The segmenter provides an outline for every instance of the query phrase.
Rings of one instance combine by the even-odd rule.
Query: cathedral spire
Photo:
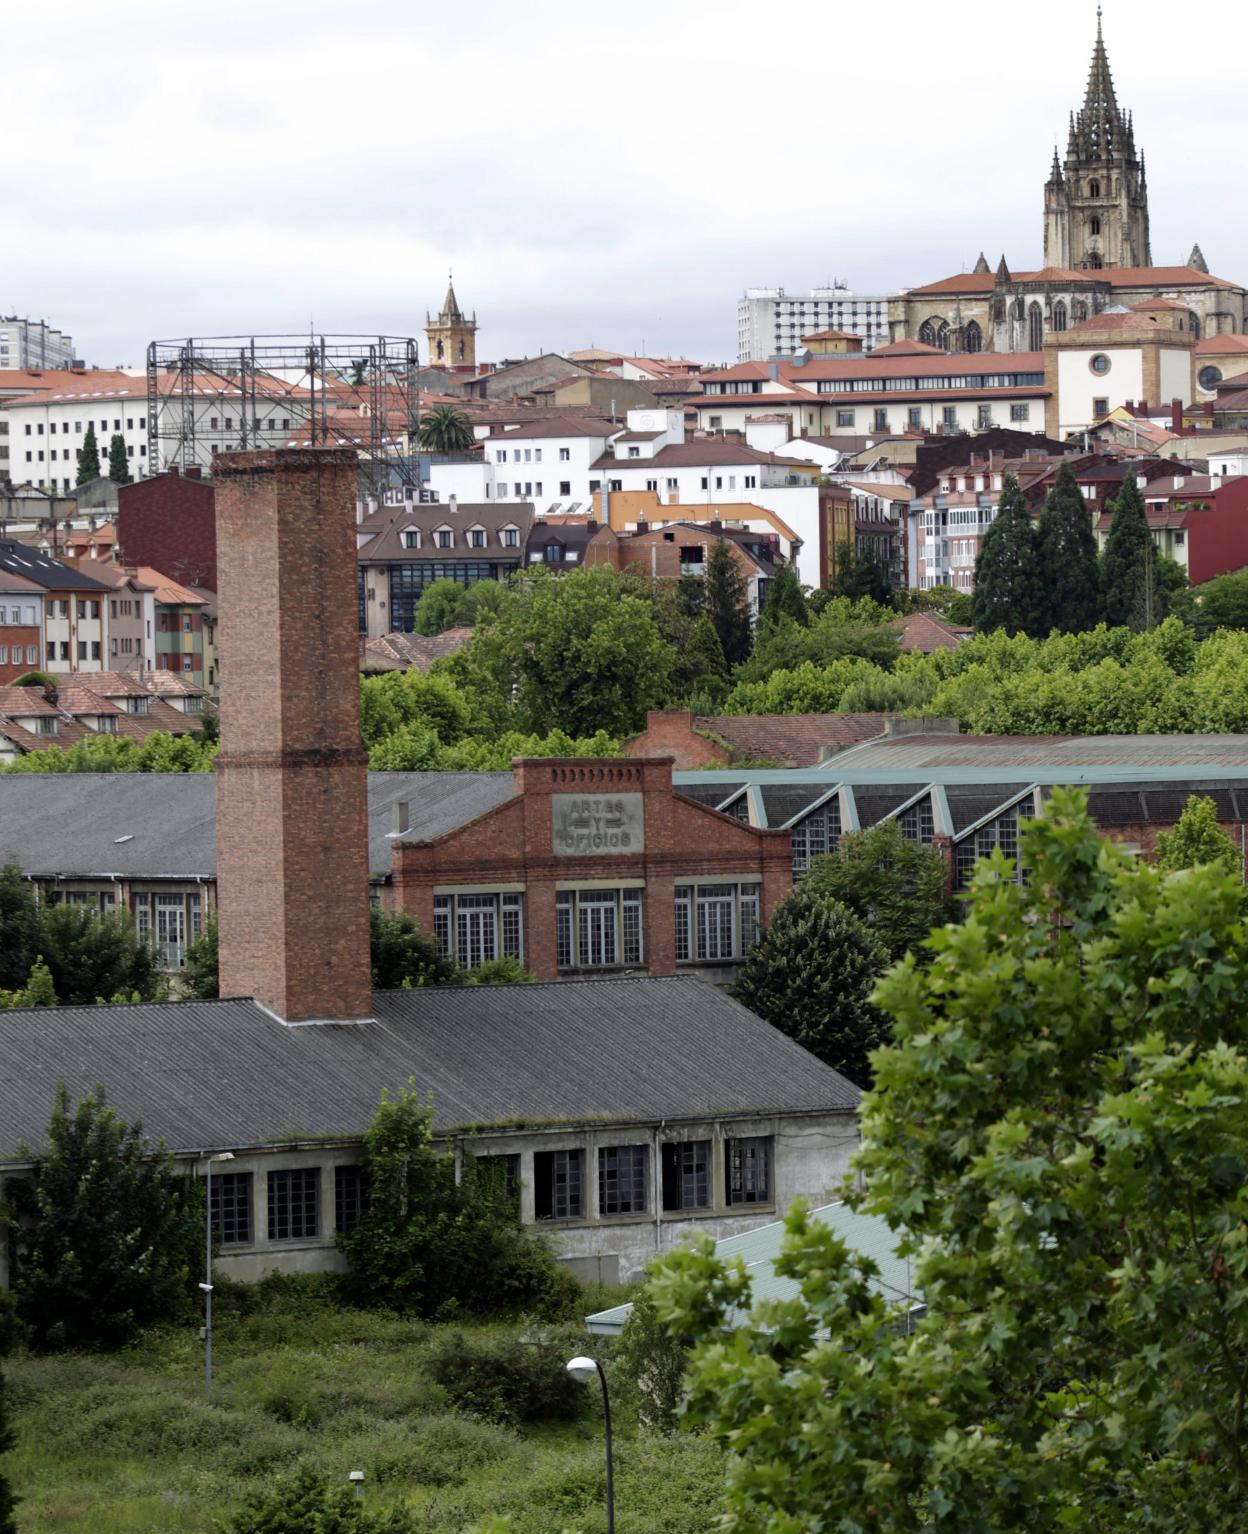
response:
[[[1199,244],[1195,243],[1188,259],[1187,265],[1192,268],[1207,275],[1209,270]]]
[[[1127,128],[1117,102],[1103,37],[1100,8],[1098,7],[1096,36],[1084,104],[1078,115],[1077,126],[1080,144],[1085,154],[1107,157],[1113,154],[1120,138],[1126,138]]]

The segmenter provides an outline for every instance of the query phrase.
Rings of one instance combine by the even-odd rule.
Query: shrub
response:
[[[658,1319],[654,1303],[647,1291],[636,1298],[613,1355],[614,1374],[637,1397],[639,1418],[646,1425],[668,1433],[674,1429],[685,1390],[684,1380],[690,1352],[682,1342],[673,1339]]]
[[[348,1486],[332,1485],[313,1469],[305,1468],[267,1490],[252,1494],[230,1525],[231,1534],[418,1534],[418,1525],[411,1514],[400,1507],[383,1513],[370,1510]]]
[[[431,1355],[428,1367],[432,1376],[444,1388],[451,1403],[461,1409],[494,1421],[512,1424],[557,1420],[572,1421],[586,1410],[592,1394],[567,1373],[565,1349],[552,1339],[525,1340],[512,1334],[489,1338],[469,1338],[456,1331],[442,1340]]]
[[[483,985],[531,983],[534,977],[524,966],[520,960],[512,956],[505,956],[483,962],[468,973],[467,983],[471,985]]]

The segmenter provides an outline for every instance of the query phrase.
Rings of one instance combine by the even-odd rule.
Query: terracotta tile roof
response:
[[[839,750],[884,735],[889,715],[882,713],[849,713],[845,714],[808,714],[698,717],[693,723],[696,730],[722,740],[737,754],[751,759],[775,762],[787,767],[813,767]]]
[[[874,348],[869,355],[873,357],[886,357],[932,355],[947,355],[942,348],[905,337]]]
[[[143,685],[149,690],[157,695],[192,697],[203,697],[207,695],[206,689],[198,685],[181,673],[165,670],[144,670],[139,673]]]
[[[172,580],[154,568],[140,565],[136,570],[141,581],[154,589],[154,600],[159,605],[196,606],[205,606],[205,599],[187,587]]]
[[[509,429],[493,432],[485,441],[491,447],[501,445],[510,440],[589,436],[609,438],[624,425],[622,420],[613,425],[604,418],[573,417],[560,411],[546,409],[544,415]]]
[[[415,669],[425,673],[434,661],[453,655],[471,640],[474,630],[469,626],[457,626],[433,637],[395,632],[367,641],[364,647],[362,670],[367,672]]]
[[[1007,353],[987,352],[954,354],[926,346],[917,351],[895,352],[886,347],[862,355],[814,356],[801,365],[786,360],[775,364],[780,384],[801,387],[813,382],[841,379],[975,375],[993,375],[1003,373],[1044,373],[1044,352],[1038,351]],[[748,362],[706,373],[706,382],[731,381],[769,381],[772,363]],[[765,394],[741,396],[705,396],[699,403],[729,403],[743,399],[765,405],[772,396]]]
[[[55,715],[59,712],[56,706],[46,698],[41,687],[19,687],[11,685],[0,685],[0,714],[21,716],[46,715]]]
[[[1112,288],[1136,288],[1152,286],[1180,287],[1185,286],[1238,290],[1242,285],[1209,275],[1189,266],[1166,266],[1162,267],[1110,268],[1083,271],[1059,268],[1044,268],[1033,271],[1014,271],[1010,283],[1045,282],[1055,283],[1106,284]],[[995,274],[971,272],[959,274],[908,290],[903,296],[907,298],[946,294],[991,293],[995,287]]]
[[[620,459],[611,454],[599,458],[590,468],[598,470],[629,468],[635,470],[682,466],[774,465],[802,470],[812,475],[819,474],[819,466],[808,460],[792,459],[754,449],[743,443],[717,438],[696,438],[681,444],[669,444],[650,458],[634,460]]]
[[[31,591],[43,595],[44,588],[37,583],[19,574],[7,570],[0,566],[0,592],[25,594]]]
[[[901,633],[899,649],[929,653],[939,649],[954,649],[973,635],[973,630],[952,625],[937,615],[929,612],[917,612],[893,620],[891,626]]]
[[[914,492],[909,486],[901,485],[874,483],[867,481],[842,481],[850,488],[859,492],[874,495],[887,500],[909,503],[916,498]]]
[[[834,340],[844,340],[859,341],[863,339],[855,332],[851,332],[834,328],[805,334],[801,336],[801,341]]]
[[[1222,334],[1203,338],[1197,343],[1195,350],[1197,354],[1207,354],[1229,353],[1239,351],[1248,352],[1248,335],[1240,334]]]
[[[613,442],[639,442],[655,440],[665,434],[663,431],[623,431],[613,438]]]

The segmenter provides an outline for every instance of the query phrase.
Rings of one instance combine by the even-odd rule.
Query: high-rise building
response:
[[[1097,32],[1083,107],[1071,115],[1064,167],[1055,146],[1051,173],[1045,188],[1044,267],[1068,269],[1136,268],[1151,266],[1147,188],[1143,154],[1136,154],[1131,114],[1118,107],[1098,11]]]
[[[766,361],[776,357],[790,357],[802,350],[801,337],[832,328],[861,336],[865,352],[888,340],[888,296],[883,294],[859,295],[839,282],[831,286],[815,288],[806,293],[789,294],[782,288],[748,288],[738,303],[738,362]]]
[[[69,368],[75,359],[72,338],[44,322],[12,315],[0,317],[0,370],[36,370]]]

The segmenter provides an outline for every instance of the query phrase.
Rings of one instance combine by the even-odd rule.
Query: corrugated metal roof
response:
[[[375,993],[373,1023],[288,1026],[250,1000],[0,1011],[0,1157],[14,1158],[21,1144],[42,1145],[58,1079],[77,1098],[101,1084],[118,1112],[178,1152],[326,1138],[357,1138],[372,1121],[383,1088],[395,1092],[410,1080],[433,1095],[435,1124],[441,1130],[591,1122],[676,1121],[723,1115],[854,1111],[859,1089],[718,989],[695,978],[642,979],[493,987],[452,987]]]
[[[908,1260],[898,1256],[895,1249],[900,1237],[881,1217],[855,1211],[842,1201],[809,1211],[811,1218],[829,1227],[852,1251],[874,1260],[881,1272],[872,1285],[887,1301],[909,1306],[916,1303]],[[752,1301],[796,1299],[800,1292],[796,1281],[776,1276],[774,1268],[785,1234],[784,1221],[774,1221],[716,1242],[716,1256],[725,1260],[740,1258],[752,1279]],[[589,1332],[614,1336],[621,1330],[633,1310],[632,1302],[589,1315],[585,1320]]]
[[[0,774],[0,861],[13,854],[25,873],[37,876],[212,879],[216,872],[215,777],[211,774],[25,774]],[[409,804],[409,839],[436,837],[504,802],[513,792],[512,773],[373,773],[369,774],[369,860],[372,873],[388,875],[391,865],[391,806],[403,799]]]

